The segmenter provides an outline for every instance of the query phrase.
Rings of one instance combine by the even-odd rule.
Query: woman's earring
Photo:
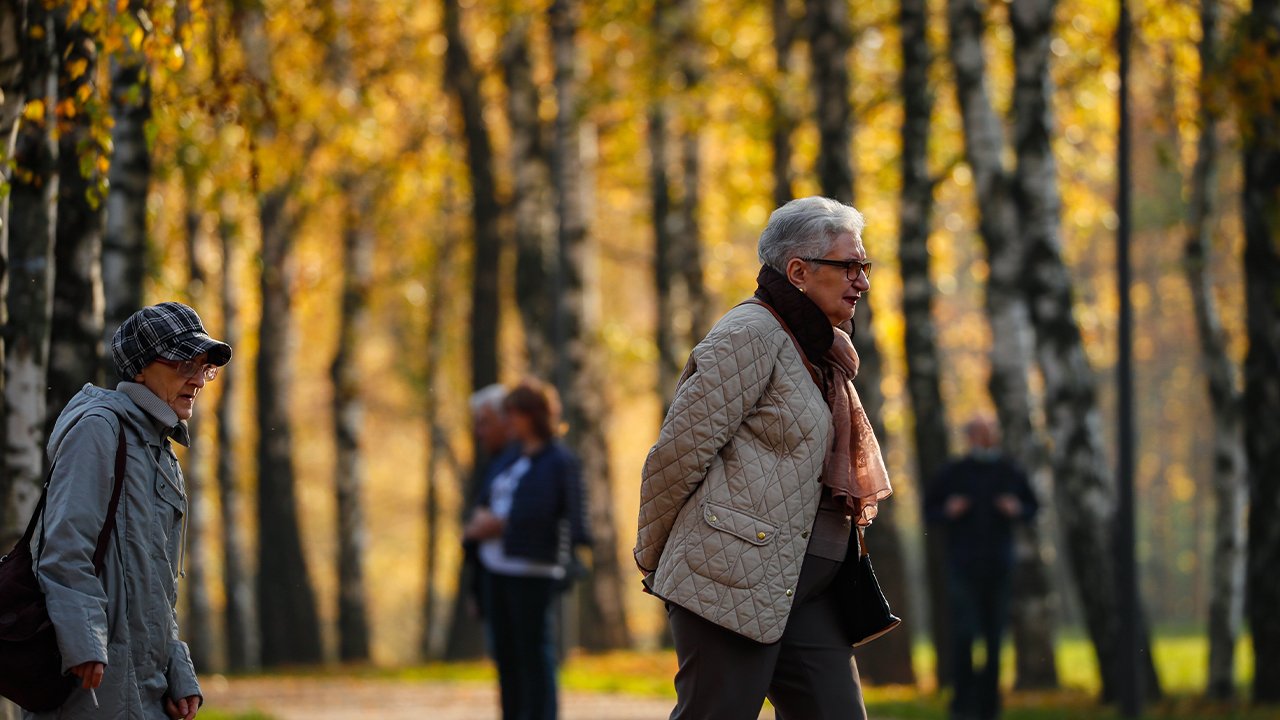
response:
[[[806,291],[807,290],[803,287],[800,287],[799,289],[801,293],[805,293]]]

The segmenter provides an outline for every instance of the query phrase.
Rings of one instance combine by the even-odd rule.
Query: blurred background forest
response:
[[[1117,314],[1118,6],[1096,0],[719,0],[430,0],[4,0],[0,25],[6,203],[0,259],[3,378],[0,534],[16,538],[40,492],[46,427],[83,382],[114,383],[102,342],[138,306],[172,298],[191,304],[236,356],[199,402],[186,467],[192,531],[182,619],[199,668],[238,670],[342,662],[389,665],[477,656],[480,636],[458,599],[459,530],[474,454],[466,399],[474,388],[533,374],[556,382],[565,399],[568,440],[584,461],[596,538],[591,574],[568,603],[567,641],[587,652],[663,644],[661,604],[643,595],[630,558],[640,468],[688,350],[719,315],[754,290],[756,240],[772,209],[792,197],[823,193],[864,211],[874,290],[858,318],[860,389],[881,432],[896,490],[869,536],[881,581],[910,626],[859,652],[863,677],[874,683],[945,684],[947,664],[912,661],[912,638],[945,639],[936,537],[923,533],[920,487],[961,445],[960,426],[978,411],[1000,416],[1007,450],[1031,470],[1049,513],[1021,542],[1014,636],[1017,685],[1049,688],[1060,682],[1052,648],[1061,636],[1084,636],[1094,648],[1103,695],[1115,696],[1119,587],[1114,580]],[[1246,681],[1256,701],[1280,701],[1280,362],[1280,7],[1275,0],[1150,0],[1134,4],[1131,83],[1137,547],[1146,632],[1205,636],[1206,691],[1228,698]]]

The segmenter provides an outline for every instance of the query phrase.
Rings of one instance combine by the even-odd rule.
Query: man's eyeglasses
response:
[[[872,267],[872,261],[851,260],[845,261],[833,260],[822,258],[800,258],[800,259],[811,263],[844,269],[847,279],[854,282],[860,274],[869,278],[870,271]]]
[[[163,358],[157,358],[156,360],[175,369],[178,374],[186,379],[190,379],[194,377],[198,374],[202,374],[206,381],[212,381],[217,377],[220,367],[212,364],[201,364],[193,360],[174,361]]]

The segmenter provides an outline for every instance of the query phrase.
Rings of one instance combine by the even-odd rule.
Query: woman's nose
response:
[[[853,283],[854,288],[862,292],[867,292],[870,288],[870,283],[869,278],[866,273],[860,271],[854,280]]]

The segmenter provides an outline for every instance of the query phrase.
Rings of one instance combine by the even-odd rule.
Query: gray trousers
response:
[[[866,720],[866,714],[857,670],[849,643],[845,639],[831,586],[842,563],[806,555],[798,584],[796,600],[781,640],[763,645],[708,621],[683,608],[668,602],[667,610],[680,666],[674,680],[678,698],[669,720],[757,720],[766,696],[776,709],[778,720]]]

